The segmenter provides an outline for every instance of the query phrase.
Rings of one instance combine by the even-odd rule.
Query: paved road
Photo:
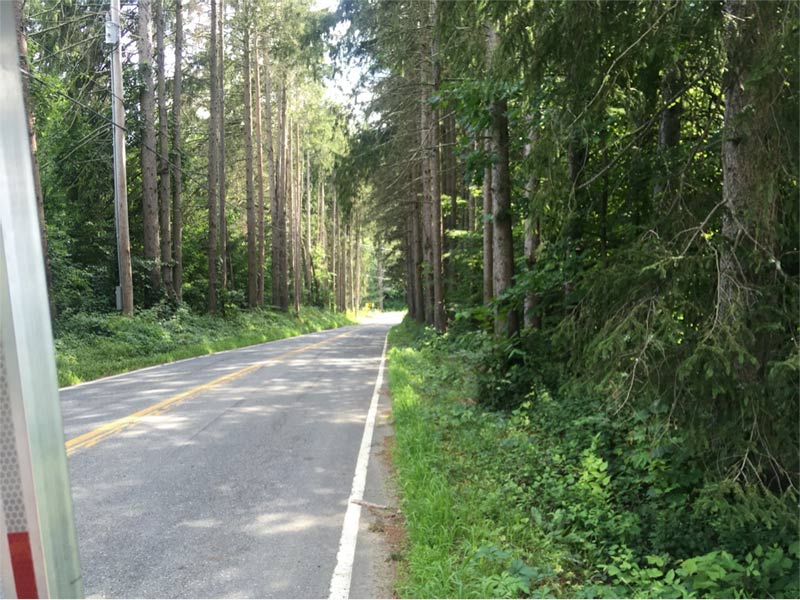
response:
[[[337,329],[169,364],[66,389],[61,392],[83,575],[87,595],[110,597],[328,597],[359,450],[380,364],[388,322]],[[373,595],[370,581],[357,586],[363,595]]]

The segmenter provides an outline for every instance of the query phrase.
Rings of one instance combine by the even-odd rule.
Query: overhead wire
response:
[[[58,21],[50,27],[31,31],[26,34],[28,38],[51,32],[64,26],[76,23],[93,18],[100,16],[104,16],[105,13],[98,12],[94,13],[86,13],[80,16],[63,21]]]
[[[118,124],[112,119],[77,99],[56,88],[44,80],[32,74],[26,72],[20,68],[20,72],[31,80],[47,88],[53,93],[73,103],[109,124],[120,129],[127,134],[129,132],[128,128]],[[142,143],[142,147],[154,153],[157,157],[165,160],[172,169],[178,171],[190,181],[194,183],[193,178],[189,173],[182,168],[177,169],[175,164],[171,161],[169,157],[162,154],[156,149],[146,144]]]

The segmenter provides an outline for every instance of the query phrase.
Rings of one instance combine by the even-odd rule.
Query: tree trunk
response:
[[[501,299],[503,294],[513,284],[514,268],[509,157],[508,110],[506,98],[495,97],[490,105],[491,121],[491,145],[493,157],[492,180],[493,220],[493,285],[495,297],[498,301],[495,316],[495,333],[502,336],[510,337],[517,333],[519,326],[516,312],[508,302]],[[488,55],[493,58],[498,42],[496,29],[489,26]]]
[[[451,108],[451,111],[443,120],[445,134],[443,152],[446,159],[442,162],[446,166],[443,179],[447,184],[444,193],[450,197],[450,210],[449,229],[454,230],[459,229],[458,208],[458,192],[457,161],[455,152],[456,138],[456,127],[455,118]]]
[[[433,324],[439,333],[446,330],[446,315],[444,303],[443,264],[442,258],[443,250],[443,231],[441,198],[440,155],[439,140],[440,134],[439,111],[433,108],[427,97],[423,105],[423,111],[429,113],[423,118],[427,124],[427,131],[423,130],[423,135],[427,135],[427,142],[424,147],[426,160],[426,201],[430,204],[431,258],[431,265],[433,289]],[[437,26],[438,14],[438,0],[430,0],[429,9],[429,25],[432,29],[430,44],[429,74],[433,95],[438,91],[440,75]]]
[[[218,218],[217,212],[219,167],[218,163],[219,127],[219,105],[217,81],[217,0],[211,0],[211,35],[209,48],[210,80],[210,108],[208,152],[209,156],[208,163],[208,312],[214,315],[218,310],[217,283]]]
[[[493,255],[493,249],[494,245],[493,236],[493,212],[492,189],[492,177],[493,169],[490,163],[484,170],[483,194],[483,302],[487,305],[491,302],[494,296]],[[485,143],[486,152],[490,160],[493,160],[492,149],[492,144],[488,139],[489,133],[487,130],[487,139]]]
[[[218,206],[219,210],[219,254],[221,259],[220,270],[221,275],[220,288],[224,290],[229,288],[228,275],[230,263],[228,240],[227,217],[226,205],[227,193],[226,166],[225,162],[226,154],[226,127],[224,93],[224,0],[219,0],[218,25],[219,30],[217,43],[218,47],[218,77],[215,82],[218,88],[219,116],[218,122],[219,130],[218,162],[219,168],[219,186],[218,190],[219,196]]]
[[[470,189],[469,185],[465,185],[465,190],[464,194],[467,200],[467,209],[466,213],[465,226],[468,232],[472,233],[478,229],[476,225],[476,211],[477,211],[475,199]]]
[[[275,295],[272,302],[282,310],[288,310],[288,264],[287,241],[287,195],[288,174],[287,131],[288,127],[287,114],[286,81],[281,85],[279,108],[280,115],[279,122],[279,130],[278,169],[276,185],[277,195],[276,193],[277,206],[276,217],[273,221],[273,247],[278,251],[273,256],[273,283],[275,287]]]
[[[15,0],[14,5],[15,24],[16,28],[19,57],[19,65],[24,75],[21,79],[23,99],[27,118],[27,126],[30,148],[30,154],[39,225],[40,241],[42,247],[51,320],[57,316],[51,269],[48,254],[48,247],[44,209],[44,203],[37,152],[37,141],[34,126],[34,117],[32,112],[29,94],[29,81],[30,67],[28,59],[27,40],[25,33],[22,9],[23,0]]]
[[[274,227],[277,209],[277,186],[275,170],[272,114],[271,83],[269,60],[268,44],[264,43],[264,95],[266,102],[265,116],[266,120],[266,147],[267,173],[269,188],[271,227]],[[262,220],[260,232],[259,250],[259,260],[261,265],[262,279],[259,290],[259,302],[262,307],[265,302],[264,296],[265,280],[264,272],[265,256],[265,225],[262,212]],[[273,274],[275,269],[275,242],[273,233],[271,244],[272,268]],[[272,280],[274,286],[274,274]]]
[[[361,246],[361,227],[359,213],[354,210],[354,234],[352,243],[353,245],[353,277],[352,281],[353,285],[353,309],[357,317],[359,313],[361,302],[361,264],[360,260]]]
[[[291,282],[291,291],[292,303],[296,314],[299,312],[299,298],[297,297],[296,280],[297,276],[296,261],[297,250],[296,246],[295,229],[295,219],[296,215],[295,204],[297,192],[295,185],[296,183],[296,164],[294,154],[295,147],[294,128],[294,123],[288,122],[288,142],[286,159],[287,167],[287,213],[288,235],[288,256],[287,265],[289,269],[289,278]]]
[[[307,234],[306,239],[309,249],[311,248],[312,240],[311,206],[312,202],[311,171],[309,152],[307,150],[305,154],[306,172],[305,170],[306,178],[306,184],[305,188],[306,192],[306,224]]]
[[[292,220],[292,252],[294,303],[295,314],[299,314],[302,297],[302,260],[300,247],[301,243],[301,215],[302,199],[301,195],[302,165],[300,161],[299,140],[299,123],[296,123],[294,129],[293,153],[291,159],[293,163]]]
[[[461,187],[461,195],[466,201],[467,205],[465,213],[462,220],[464,229],[470,232],[476,231],[476,204],[470,186],[471,181],[465,164],[460,164],[458,172],[459,180]]]
[[[424,300],[424,311],[426,323],[433,326],[435,322],[434,310],[435,302],[433,279],[434,264],[433,201],[434,191],[432,190],[433,180],[431,173],[430,146],[431,146],[430,135],[432,116],[428,100],[430,95],[427,80],[430,76],[430,71],[425,67],[430,58],[430,51],[428,47],[430,40],[426,37],[420,47],[420,66],[419,70],[420,94],[419,106],[420,116],[420,131],[419,135],[420,153],[420,159],[418,167],[418,175],[422,225],[423,292]]]
[[[434,326],[434,298],[432,272],[433,259],[432,236],[432,221],[430,196],[427,189],[429,178],[427,174],[427,162],[424,158],[419,166],[421,175],[419,194],[420,194],[422,246],[421,247],[424,308],[425,322],[430,325]],[[425,131],[426,125],[421,129]]]
[[[311,271],[312,262],[311,261],[311,246],[312,242],[311,229],[311,190],[310,167],[310,159],[307,150],[305,153],[305,193],[306,203],[305,207],[306,221],[306,237],[305,241],[301,241],[301,246],[308,249],[307,260],[304,264],[304,270],[306,289],[309,297],[313,297],[312,291],[313,283],[313,279]]]
[[[252,93],[251,84],[250,27],[249,22],[245,25],[243,37],[244,91],[244,142],[246,167],[245,171],[246,175],[246,216],[248,271],[248,303],[251,308],[258,306],[258,284],[257,261],[258,254],[257,239],[257,225],[255,201],[252,129]],[[245,18],[249,21],[249,14]]]
[[[378,296],[378,310],[383,311],[384,307],[384,271],[382,245],[380,240],[377,242],[376,255],[377,284]]]
[[[165,62],[165,44],[166,12],[163,5],[163,0],[155,0],[156,24],[157,84],[159,128],[158,132],[159,154],[158,161],[159,179],[158,184],[161,264],[161,277],[167,294],[174,299],[175,295],[172,278],[172,245],[170,223],[171,208],[170,204],[171,194],[169,138],[169,129],[167,108]]]
[[[573,265],[573,256],[575,263],[580,256],[584,225],[584,215],[585,211],[584,200],[585,193],[580,190],[583,174],[588,153],[586,145],[581,138],[579,132],[574,131],[570,140],[567,152],[568,169],[571,185],[571,211],[567,218],[566,231],[565,237],[567,246],[565,258],[566,268],[566,278],[564,286],[564,306],[566,310],[573,294],[575,285],[572,277],[576,269]]]
[[[524,251],[526,266],[529,271],[534,270],[537,258],[536,253],[540,241],[539,220],[533,204],[534,197],[539,184],[537,176],[532,176],[527,180],[525,192],[528,204],[528,216],[525,222]],[[524,329],[540,329],[540,317],[536,312],[539,296],[535,289],[529,289],[525,291],[524,304]],[[524,152],[526,158],[530,157],[537,140],[537,132],[532,131],[530,135],[530,141],[525,145]]]
[[[172,245],[173,267],[172,282],[175,295],[178,301],[182,301],[182,186],[182,136],[181,123],[183,38],[183,27],[182,0],[175,0],[175,63],[173,81],[173,104],[172,108],[173,126],[172,160],[174,167],[172,193]]]
[[[316,298],[318,294],[316,274],[312,255],[307,243],[303,241],[302,245],[304,268],[308,274],[306,280],[308,288],[308,296],[311,300],[308,302],[314,302],[314,298]]]
[[[332,303],[338,310],[338,283],[339,281],[337,267],[338,269],[338,247],[339,225],[339,218],[338,213],[336,188],[334,186],[333,193],[332,218],[332,233],[330,242],[331,246],[330,251],[331,263],[330,267],[332,296]]]
[[[294,304],[294,206],[294,172],[293,149],[293,125],[291,121],[287,121],[287,141],[285,161],[286,169],[286,203],[285,207],[286,213],[286,226],[287,230],[286,234],[287,272],[287,293],[292,300],[292,304]]]
[[[670,209],[673,184],[671,173],[670,151],[679,145],[681,124],[682,106],[680,100],[672,98],[678,93],[679,85],[677,68],[673,66],[665,72],[661,84],[661,93],[664,106],[661,111],[661,115],[658,139],[658,152],[660,167],[657,173],[658,179],[654,187],[653,194],[655,202],[661,205],[661,214],[668,214]]]
[[[141,148],[143,227],[144,238],[143,242],[145,258],[148,262],[148,272],[151,290],[147,300],[152,303],[160,294],[161,278],[159,258],[159,214],[156,161],[155,104],[153,77],[151,31],[151,0],[140,0],[138,4],[138,35],[139,71],[142,82],[140,101],[143,126]]]
[[[411,316],[420,323],[426,322],[425,309],[426,305],[425,298],[423,272],[422,228],[421,219],[421,206],[416,185],[413,180],[417,170],[416,165],[412,165],[411,170],[412,175],[412,184],[410,192],[409,211],[411,250],[413,301],[414,309]]]
[[[348,225],[348,258],[347,262],[348,272],[348,290],[347,288],[348,300],[347,304],[348,309],[356,313],[356,284],[355,261],[356,232],[355,229],[355,212],[351,210],[350,221]]]
[[[265,210],[264,189],[263,144],[261,107],[261,93],[259,55],[259,41],[257,32],[254,38],[253,54],[254,76],[254,92],[253,96],[255,104],[254,117],[256,125],[256,169],[257,191],[256,222],[257,251],[256,264],[257,283],[256,298],[256,306],[263,307],[264,299],[264,234],[264,214]]]
[[[323,267],[327,268],[327,256],[326,247],[327,243],[326,234],[326,216],[324,180],[322,178],[322,173],[319,174],[318,193],[318,244],[322,253]]]
[[[680,140],[680,134],[682,107],[680,100],[675,97],[680,87],[678,77],[677,67],[671,67],[664,75],[661,87],[664,106],[661,112],[661,118],[659,132],[659,150],[664,151],[677,146]]]
[[[781,133],[777,129],[772,107],[781,92],[782,78],[777,68],[759,72],[773,48],[780,26],[782,4],[757,2],[750,0],[727,0],[725,9],[730,17],[725,42],[727,60],[724,87],[725,102],[722,147],[723,197],[725,208],[722,224],[724,244],[720,255],[717,292],[717,320],[731,324],[741,321],[742,314],[754,304],[758,273],[750,267],[746,248],[752,256],[754,244],[759,254],[773,257],[775,249],[776,215],[778,198],[776,165],[781,163],[779,153]]]
[[[348,280],[348,263],[347,242],[349,231],[347,223],[343,223],[341,244],[340,279],[341,311],[346,312],[348,308],[347,296]]]

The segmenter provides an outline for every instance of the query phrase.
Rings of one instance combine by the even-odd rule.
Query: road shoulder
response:
[[[350,598],[395,598],[395,582],[404,540],[404,527],[392,474],[393,470],[390,453],[394,435],[391,413],[391,400],[388,390],[388,384],[384,383],[380,395],[366,484],[361,514],[350,593]]]

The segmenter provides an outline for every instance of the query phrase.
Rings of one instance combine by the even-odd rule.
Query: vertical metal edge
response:
[[[58,390],[54,350],[36,208],[25,116],[18,63],[12,3],[0,0],[0,130],[4,133],[0,137],[0,227],[4,264],[0,269],[0,329],[9,364],[8,375],[9,385],[14,393],[19,393],[23,402],[33,487],[36,500],[36,513],[29,515],[33,546],[40,546],[43,560],[47,587],[39,592],[58,598],[81,597],[83,593]]]
[[[10,292],[11,286],[7,267],[2,217],[0,215],[0,344],[4,352],[5,372],[11,397],[21,397],[22,390],[19,366],[16,352],[9,352],[16,348]],[[27,530],[32,540],[41,539],[41,535],[33,474],[30,446],[28,442],[26,411],[22,409],[12,410],[12,415],[18,464],[21,472],[21,482],[26,514]],[[41,565],[35,571],[36,584],[40,597],[49,597],[46,570],[42,568],[45,563],[44,553],[41,544],[33,543],[31,549],[35,565]],[[12,566],[10,554],[3,552],[4,559],[2,567],[4,593],[17,597],[15,585],[16,579]],[[8,181],[7,168],[3,154],[2,143],[0,143],[0,182]],[[6,519],[2,517],[0,529],[3,535],[2,544],[4,549],[9,531],[6,527]],[[3,506],[4,513],[9,507]],[[0,184],[0,192],[4,188]]]

